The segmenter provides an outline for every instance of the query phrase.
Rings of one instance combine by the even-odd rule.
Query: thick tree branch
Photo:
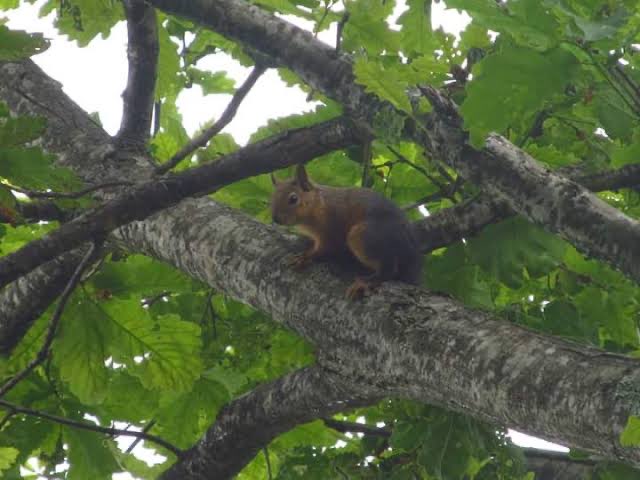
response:
[[[73,215],[73,209],[65,210],[61,208],[53,201],[45,201],[25,202],[19,201],[16,206],[16,209],[25,220],[27,223],[33,223],[41,221],[55,221],[64,222],[70,219]]]
[[[622,447],[618,440],[630,414],[638,414],[636,406],[640,402],[640,361],[539,334],[466,308],[450,298],[395,283],[386,284],[375,294],[358,303],[344,300],[344,291],[352,277],[341,280],[330,274],[326,265],[316,265],[299,274],[287,267],[287,259],[297,248],[273,227],[263,225],[207,199],[191,199],[164,213],[122,227],[117,233],[127,247],[168,262],[220,291],[269,314],[317,346],[320,365],[351,381],[354,388],[375,389],[389,396],[408,398],[444,406],[492,423],[504,425],[563,444],[640,465],[640,449]]]
[[[493,198],[506,202],[509,208],[566,239],[587,255],[607,261],[636,281],[640,281],[640,223],[631,219],[576,184],[540,166],[534,159],[499,135],[490,135],[484,148],[478,151],[470,147],[455,104],[434,88],[425,87],[421,90],[435,108],[422,125],[407,124],[405,136],[424,146],[430,154],[438,157],[454,168],[465,178],[475,183]],[[340,102],[355,119],[372,127],[382,111],[398,113],[392,105],[366,92],[362,86],[355,84],[351,61],[346,55],[336,55],[331,47],[315,39],[312,34],[241,0],[150,0],[152,4],[168,12],[185,17],[262,52],[295,72],[313,88]]]
[[[356,136],[348,121],[340,118],[309,127],[287,132],[247,146],[214,162],[165,178],[151,180],[134,188],[114,199],[64,224],[60,228],[0,259],[0,288],[15,280],[45,262],[89,240],[102,237],[118,227],[132,221],[143,219],[155,212],[176,204],[188,196],[213,192],[222,187],[243,178],[265,173],[297,163],[304,162],[337,149],[344,148],[357,142]]]
[[[154,93],[159,49],[157,31],[157,23],[155,9],[147,4],[144,0],[123,0],[127,20],[128,36],[128,79],[127,86],[123,94],[123,114],[119,131],[117,137],[121,144],[136,147],[141,149],[145,147],[150,135],[151,121],[154,102]]]
[[[75,250],[45,264],[41,267],[22,277],[4,289],[0,291],[0,355],[8,355],[33,323],[61,293],[82,257],[82,253]]]
[[[323,416],[374,403],[381,398],[373,394],[367,395],[355,391],[339,377],[328,373],[317,367],[307,367],[287,375],[273,382],[261,385],[225,406],[219,413],[215,423],[197,444],[185,453],[176,464],[161,476],[161,480],[203,480],[232,478],[263,448],[274,438],[297,425],[311,421]]]
[[[255,84],[262,74],[266,71],[266,67],[260,65],[256,65],[241,87],[237,89],[230,102],[218,120],[212,125],[204,130],[176,153],[169,161],[161,165],[157,169],[158,173],[164,173],[175,167],[179,162],[199,148],[205,146],[209,141],[213,137],[221,131],[234,117],[240,105],[248,93]]]

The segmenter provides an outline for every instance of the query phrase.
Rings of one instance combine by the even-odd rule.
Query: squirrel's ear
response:
[[[298,164],[296,170],[296,183],[305,191],[310,191],[312,188],[311,182],[309,180],[305,168],[303,164]]]
[[[270,175],[271,181],[273,186],[276,186],[279,182],[275,176],[273,172],[272,171]]]

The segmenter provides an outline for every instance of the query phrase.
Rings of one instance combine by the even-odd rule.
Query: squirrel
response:
[[[294,256],[291,265],[297,269],[302,269],[315,259],[335,257],[348,250],[365,267],[374,273],[365,277],[358,277],[346,291],[347,298],[355,299],[374,289],[386,280],[397,280],[416,285],[420,279],[422,261],[420,252],[409,221],[402,210],[391,201],[380,194],[367,188],[341,188],[315,184],[310,181],[303,165],[298,165],[293,179],[279,181],[271,174],[274,190],[271,201],[273,223],[296,227],[299,232],[313,241],[312,245],[302,253]]]

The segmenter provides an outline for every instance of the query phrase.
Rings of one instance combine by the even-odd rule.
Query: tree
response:
[[[390,20],[395,1],[268,1],[252,6],[240,0],[129,0],[112,2],[47,2],[44,10],[57,10],[57,28],[83,45],[124,18],[127,22],[129,71],[121,129],[114,138],[64,94],[58,84],[26,57],[47,47],[42,37],[0,27],[0,320],[1,370],[0,466],[5,478],[21,478],[20,466],[36,456],[48,475],[73,479],[106,478],[125,470],[141,478],[370,478],[515,479],[589,475],[604,479],[638,478],[640,381],[637,322],[640,272],[640,165],[636,161],[640,94],[636,47],[640,7],[637,2],[447,0],[447,7],[463,9],[473,18],[459,39],[430,27],[431,2],[409,1],[395,26]],[[361,301],[348,301],[343,293],[354,272],[334,262],[295,272],[285,262],[301,243],[268,223],[269,173],[304,161],[319,183],[371,186],[407,208],[426,258],[421,288],[391,282]],[[313,112],[269,122],[242,148],[222,130],[265,69],[276,69],[286,82],[300,86],[323,105]],[[179,93],[195,83],[207,93],[235,92],[227,110],[193,140],[187,137],[175,102]],[[570,446],[577,455],[558,457],[519,450],[504,436],[508,426]],[[197,69],[198,59],[224,51],[254,70],[243,85],[233,90],[226,75]],[[114,437],[132,436],[166,456],[167,462],[151,467],[115,445]],[[315,33],[337,23],[337,46],[329,46],[273,13],[291,14],[313,22]],[[3,0],[0,8],[16,8],[19,2]]]

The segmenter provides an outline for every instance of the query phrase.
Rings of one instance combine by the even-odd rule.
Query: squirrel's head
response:
[[[305,169],[303,165],[298,165],[296,169],[296,174],[293,179],[280,181],[275,178],[272,173],[271,178],[274,186],[274,190],[271,201],[272,218],[275,223],[286,225],[297,225],[305,223],[305,220],[310,219],[313,213],[314,199],[316,196],[316,187],[310,182]]]

